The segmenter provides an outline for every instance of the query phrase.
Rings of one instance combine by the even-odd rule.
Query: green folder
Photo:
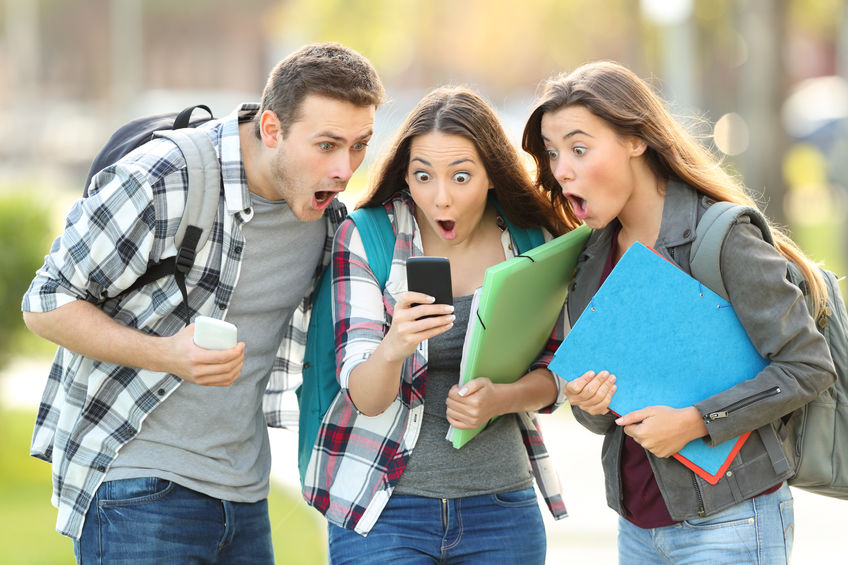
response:
[[[589,227],[584,225],[518,256],[486,269],[483,286],[475,291],[463,348],[463,356],[460,368],[460,386],[477,377],[486,377],[495,383],[513,382],[522,377],[546,345],[562,309],[578,257],[591,231]],[[460,448],[478,434],[485,426],[467,430],[450,428],[447,436],[455,448]]]

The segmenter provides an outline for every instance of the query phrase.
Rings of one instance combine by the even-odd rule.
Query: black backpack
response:
[[[177,255],[156,263],[149,263],[146,272],[124,293],[132,291],[165,276],[174,276],[181,293],[186,311],[185,317],[188,325],[188,302],[185,277],[193,265],[196,254],[207,240],[216,216],[222,183],[219,159],[211,140],[205,133],[194,128],[214,118],[211,109],[205,105],[189,106],[182,111],[141,117],[127,123],[115,131],[94,159],[87,176],[83,196],[87,196],[91,180],[99,171],[113,164],[132,151],[157,137],[167,138],[177,145],[185,157],[188,174],[188,191],[185,211],[175,236]],[[191,120],[195,108],[205,110],[210,116]]]

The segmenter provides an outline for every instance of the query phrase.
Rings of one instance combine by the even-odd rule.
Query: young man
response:
[[[174,235],[185,205],[186,161],[172,142],[158,138],[95,175],[88,196],[74,204],[66,225],[23,299],[24,321],[33,332],[59,345],[37,418],[31,454],[52,463],[58,531],[73,538],[76,558],[79,563],[260,563],[274,563],[266,498],[269,488],[270,452],[266,423],[281,427],[297,420],[283,409],[283,393],[299,383],[313,286],[329,259],[332,236],[346,209],[336,198],[362,161],[384,91],[375,70],[364,57],[338,44],[315,44],[302,48],[279,63],[270,76],[260,105],[244,104],[226,118],[201,125],[219,152],[223,189],[212,234],[187,275],[188,313],[173,277],[167,277],[124,294],[150,263],[175,254]],[[225,351],[203,350],[193,343],[193,320],[197,314],[222,318],[238,326],[240,344]]]

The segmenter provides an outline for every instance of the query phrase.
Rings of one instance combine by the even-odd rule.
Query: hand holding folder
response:
[[[615,375],[617,388],[609,407],[614,413],[622,415],[650,406],[686,407],[727,389],[758,374],[768,363],[756,350],[729,303],[649,248],[636,243],[624,254],[558,349],[549,368],[564,379],[571,380],[589,371],[606,370]],[[673,456],[713,485],[720,479],[750,433],[712,447],[700,438],[691,442]]]
[[[578,255],[590,233],[588,226],[582,226],[518,256],[493,266],[486,270],[483,286],[475,292],[465,339],[460,370],[460,386],[477,377],[486,377],[496,383],[513,382],[521,378],[546,345],[564,303],[568,285],[573,275]],[[455,448],[460,448],[480,432],[485,426],[470,430],[450,428],[447,437]]]

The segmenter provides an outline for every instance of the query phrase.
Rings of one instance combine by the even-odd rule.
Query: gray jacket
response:
[[[722,479],[715,485],[710,485],[673,458],[658,458],[647,454],[662,495],[673,520],[684,520],[710,515],[756,495],[793,475],[796,457],[781,417],[810,401],[835,381],[835,370],[825,340],[816,328],[799,289],[786,279],[787,262],[774,248],[763,240],[759,230],[744,218],[731,228],[720,258],[723,279],[736,314],[757,349],[770,363],[756,376],[694,405],[704,417],[709,433],[704,439],[712,446],[754,429]],[[670,180],[667,186],[661,226],[655,250],[688,273],[690,250],[698,220],[713,202],[679,181]],[[614,224],[592,233],[579,259],[575,278],[570,288],[567,304],[569,319],[575,322],[596,291],[611,248]],[[576,419],[593,432],[605,435],[602,456],[608,505],[624,516],[620,488],[620,457],[623,439],[623,430],[614,424],[614,415],[593,416],[573,407]]]

